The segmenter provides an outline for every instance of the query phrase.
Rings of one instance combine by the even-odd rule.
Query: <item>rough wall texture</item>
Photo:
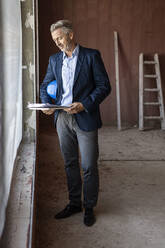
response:
[[[116,124],[116,106],[115,77],[114,54],[113,31],[117,31],[119,35],[119,46],[120,76],[121,98],[121,108],[122,124],[128,124],[133,125],[137,124],[138,120],[138,68],[139,54],[142,52],[146,54],[150,54],[159,53],[162,77],[163,90],[165,87],[165,71],[162,70],[165,65],[165,43],[163,42],[165,37],[164,27],[165,23],[165,1],[161,0],[105,0],[100,1],[98,0],[51,0],[47,2],[43,1],[39,1],[39,33],[40,55],[40,82],[43,79],[48,62],[48,57],[57,50],[51,38],[49,31],[50,24],[59,19],[69,19],[73,22],[77,39],[81,45],[89,47],[100,49],[107,70],[110,77],[113,90],[110,97],[109,96],[101,106],[103,121],[104,124]]]
[[[34,15],[33,0],[25,0],[27,1],[22,1],[21,7],[22,19],[22,39],[23,47],[22,62],[23,66],[24,66],[22,79],[23,83],[23,104],[24,134],[24,140],[30,142],[35,140],[36,119],[35,115],[36,113],[32,111],[27,109],[27,106],[28,102],[35,102],[35,91],[36,93],[35,87],[36,89],[35,82],[35,29],[35,24]]]

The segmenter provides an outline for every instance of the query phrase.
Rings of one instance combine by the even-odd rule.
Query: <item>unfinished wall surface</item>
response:
[[[116,123],[116,106],[115,77],[114,54],[113,32],[117,31],[119,35],[119,51],[120,73],[121,101],[121,109],[122,125],[136,125],[138,122],[138,80],[139,76],[138,71],[139,55],[142,51],[145,54],[153,54],[157,52],[160,56],[160,62],[162,78],[163,89],[165,89],[165,70],[163,70],[165,63],[165,34],[164,30],[165,20],[165,1],[161,0],[100,0],[50,0],[47,2],[43,1],[39,1],[39,33],[40,55],[40,81],[42,81],[48,64],[48,57],[57,50],[52,40],[49,32],[49,28],[51,24],[59,19],[70,19],[73,23],[78,43],[84,46],[99,49],[101,53],[112,84],[112,93],[101,106],[103,122],[105,124],[112,125]]]
[[[24,131],[24,140],[28,142],[34,141],[35,140],[36,118],[36,114],[35,112],[28,109],[27,110],[27,106],[28,102],[36,102],[36,86],[35,82],[36,78],[35,61],[35,26],[34,9],[34,5],[33,0],[22,0],[21,6],[22,22],[22,34],[23,52],[22,56],[23,72],[23,78],[22,76],[23,84],[23,109]]]

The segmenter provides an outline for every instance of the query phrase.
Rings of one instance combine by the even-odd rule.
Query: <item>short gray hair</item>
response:
[[[51,33],[56,30],[60,28],[66,33],[74,32],[73,31],[72,23],[68,20],[60,20],[50,26],[50,31]]]

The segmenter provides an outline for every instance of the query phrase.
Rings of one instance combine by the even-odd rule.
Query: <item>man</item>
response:
[[[80,149],[81,160],[81,164],[83,172],[83,207],[85,208],[84,219],[84,224],[87,226],[92,226],[95,222],[95,216],[93,210],[97,203],[99,187],[99,181],[97,161],[98,159],[98,128],[102,126],[99,109],[99,105],[105,98],[109,94],[111,89],[108,77],[100,55],[99,51],[82,47],[75,42],[74,35],[71,22],[67,20],[61,20],[51,25],[50,29],[52,37],[57,47],[62,51],[50,57],[47,72],[42,84],[40,92],[42,103],[51,103],[51,99],[47,94],[46,88],[50,81],[57,80],[57,89],[56,104],[65,106],[69,104],[70,108],[66,108],[62,111],[55,111],[55,122],[59,139],[61,151],[64,159],[69,195],[69,203],[62,211],[55,215],[56,220],[57,219],[65,218],[82,211],[82,203],[81,199],[82,189],[82,183],[80,173],[78,153]],[[42,111],[48,115],[53,113],[53,110]]]

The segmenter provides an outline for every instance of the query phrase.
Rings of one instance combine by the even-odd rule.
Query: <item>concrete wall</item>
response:
[[[34,1],[32,0],[25,0],[27,1],[22,1],[21,7],[22,19],[22,40],[23,46],[22,63],[25,69],[23,69],[23,109],[24,131],[24,140],[28,142],[34,141],[35,139],[36,121],[36,115],[35,111],[28,110],[27,107],[28,102],[36,102],[36,75],[37,69],[35,69],[36,58],[35,57],[36,50],[35,49],[36,45],[35,44],[35,28]]]
[[[73,22],[78,42],[84,46],[100,49],[107,70],[110,77],[113,90],[111,96],[101,105],[103,121],[104,124],[112,125],[116,123],[115,71],[114,56],[113,31],[117,30],[119,34],[120,68],[121,104],[122,125],[134,125],[138,123],[138,61],[139,53],[152,54],[156,52],[160,53],[160,60],[163,83],[163,89],[165,89],[165,70],[163,70],[165,63],[165,34],[164,30],[165,18],[165,1],[161,0],[101,0],[51,0],[47,2],[43,0],[39,2],[39,16],[40,72],[40,82],[43,79],[50,54],[55,53],[57,50],[51,38],[49,31],[50,24],[59,19],[67,18]]]

